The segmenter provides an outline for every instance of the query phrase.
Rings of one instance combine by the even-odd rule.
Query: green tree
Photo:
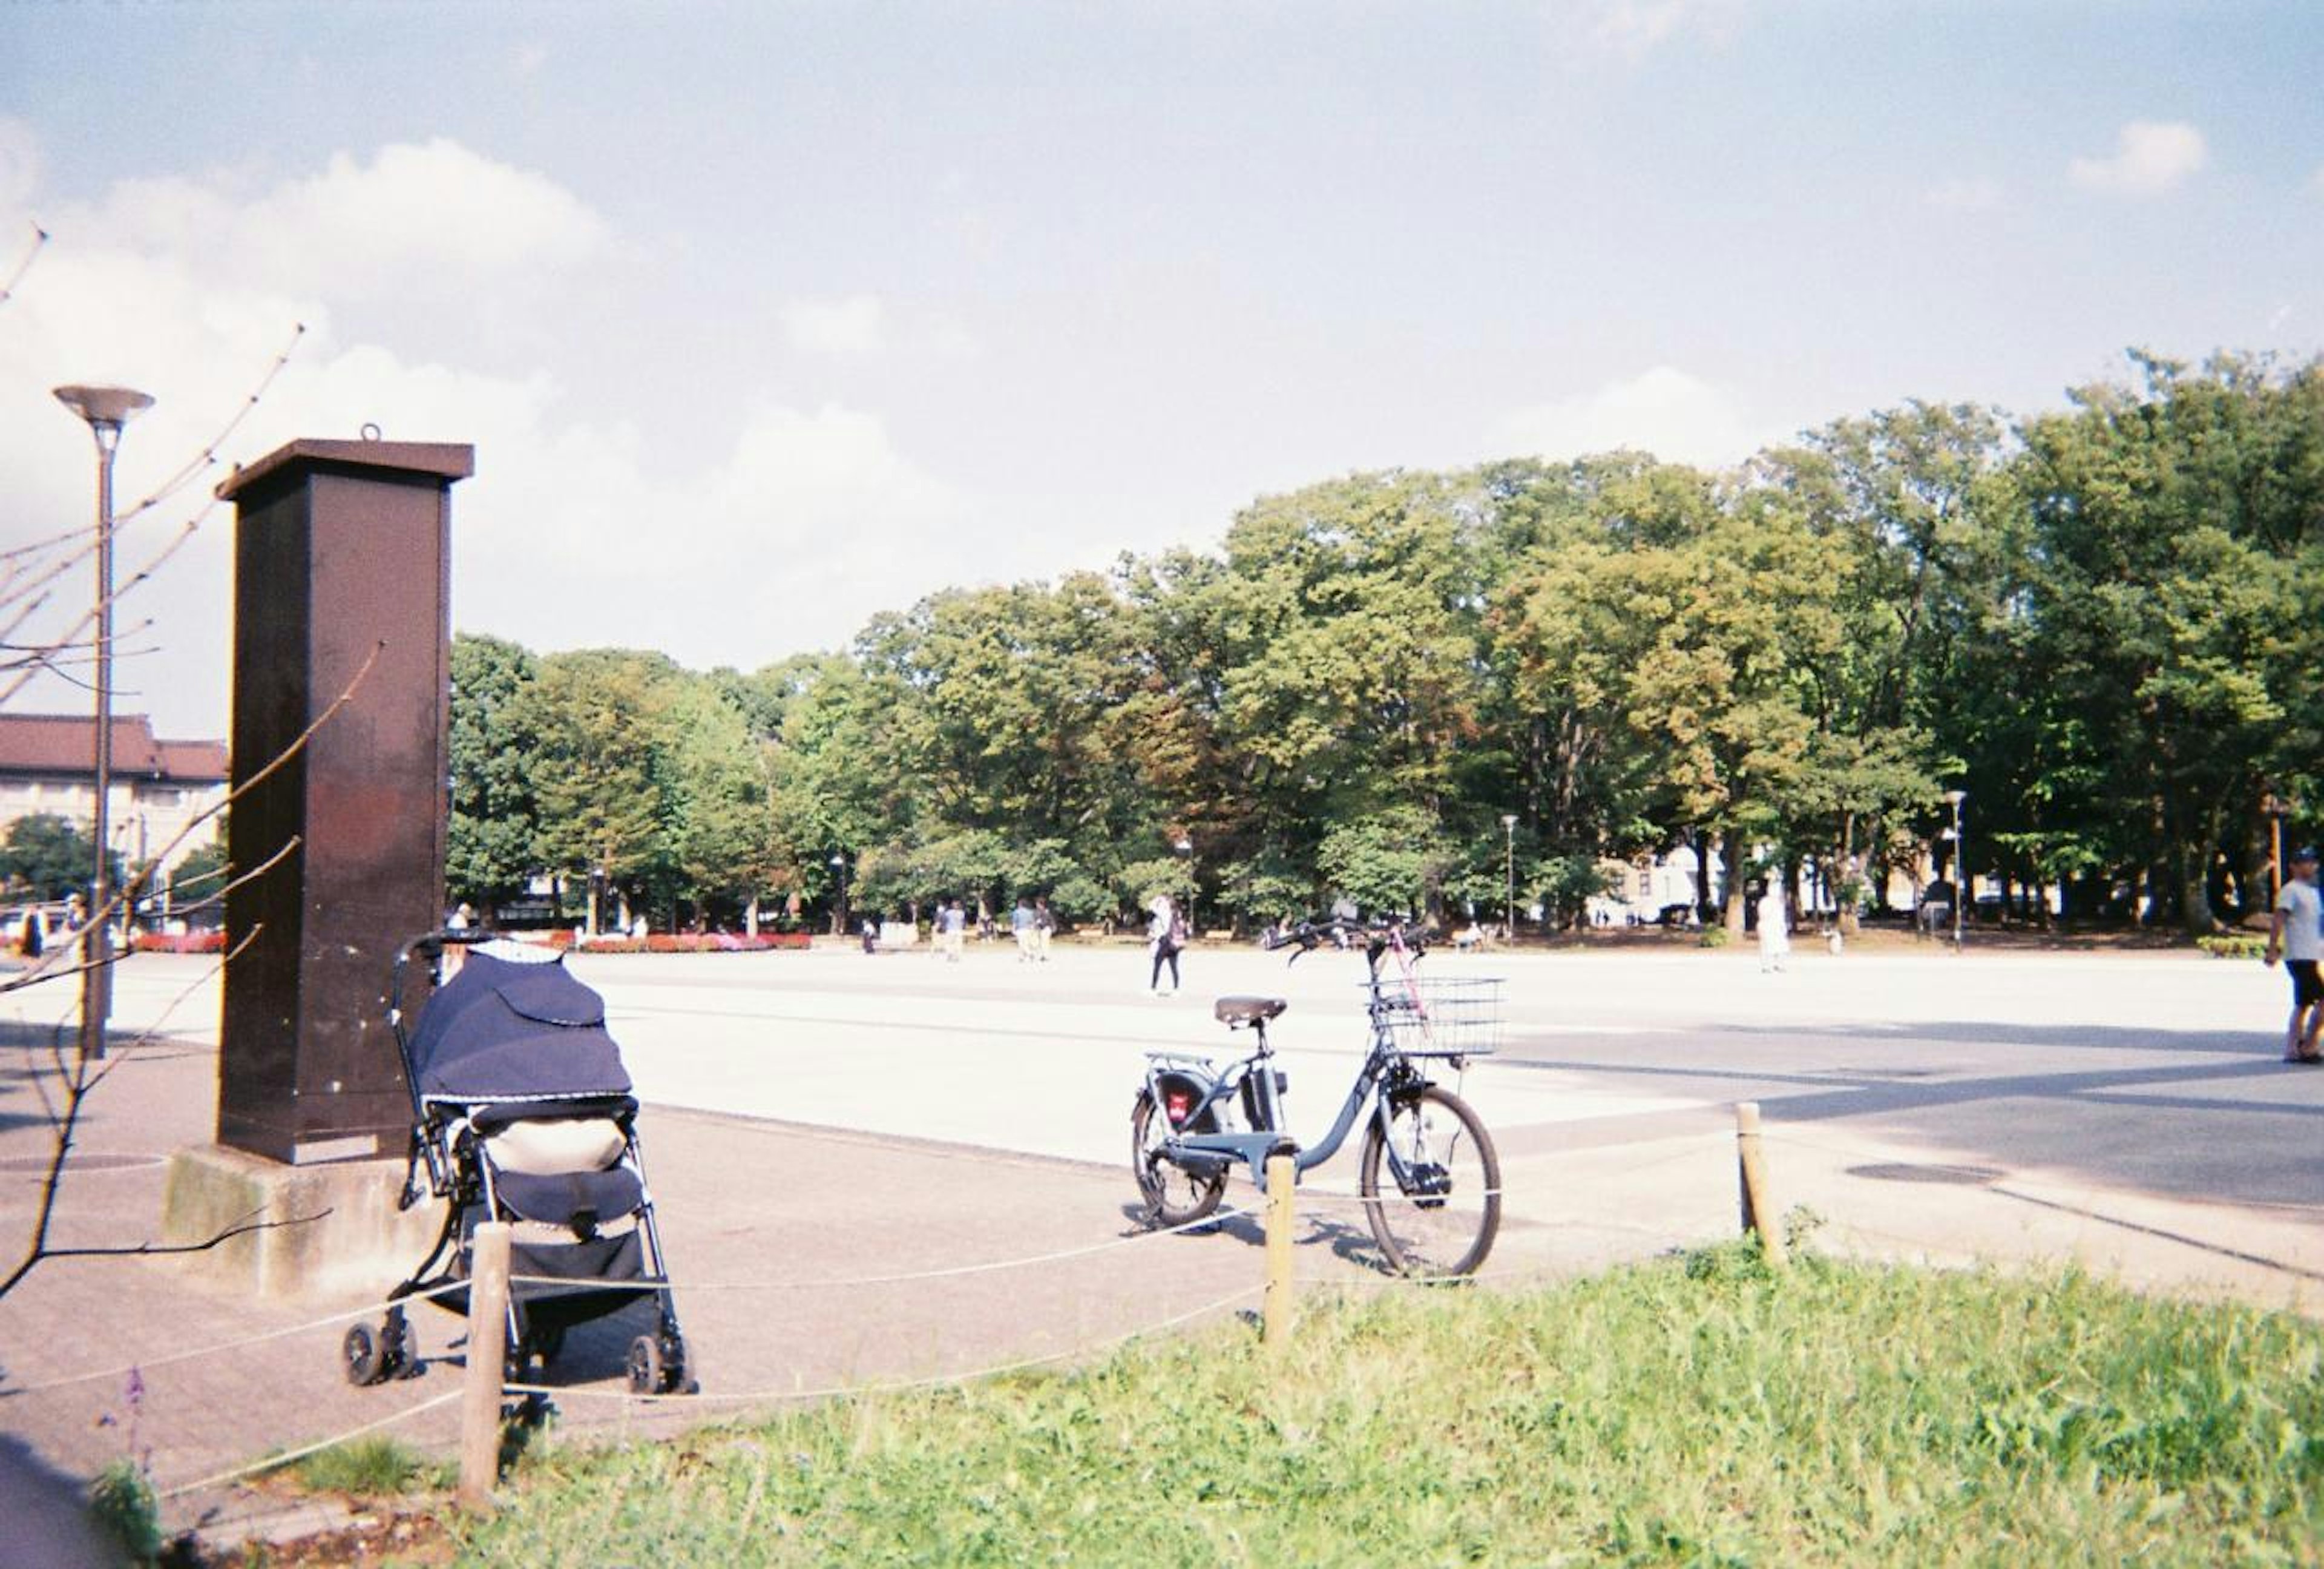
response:
[[[59,900],[87,891],[95,874],[95,843],[80,827],[59,815],[33,814],[10,823],[5,842],[0,842],[0,878],[32,900]],[[122,859],[116,854],[109,858],[108,886],[123,887]]]
[[[533,679],[522,688],[518,724],[533,741],[531,777],[540,815],[540,850],[548,866],[559,872],[645,899],[673,894],[678,874],[670,835],[674,826],[672,695],[680,671],[664,656],[618,650],[596,650],[549,655],[538,660]]]
[[[2324,391],[2316,365],[2285,375],[2269,362],[2223,355],[2200,369],[2135,355],[2136,382],[2078,388],[2073,411],[2028,422],[2023,475],[2031,545],[2019,564],[2019,590],[2044,672],[2061,697],[2060,771],[2095,787],[2085,808],[2107,826],[2107,848],[2145,887],[2148,916],[2202,932],[2217,923],[2210,893],[2215,862],[2244,838],[2268,777],[2313,756],[2319,721],[2313,673],[2318,648],[2319,540],[2324,540]]]
[[[456,636],[451,646],[448,743],[451,779],[446,867],[447,891],[456,901],[475,903],[491,921],[501,904],[521,895],[533,874],[543,869],[540,804],[531,780],[539,761],[538,738],[531,733],[524,691],[536,676],[535,660],[525,649],[504,640],[463,633]]]

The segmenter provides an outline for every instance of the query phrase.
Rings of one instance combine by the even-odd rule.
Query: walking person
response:
[[[1786,901],[1779,883],[1770,881],[1757,904],[1757,915],[1760,967],[1763,973],[1785,971],[1790,948]]]
[[[1011,913],[1010,922],[1012,934],[1018,951],[1018,959],[1020,964],[1033,962],[1035,955],[1035,913],[1028,899],[1020,895]]]
[[[947,962],[956,964],[961,961],[965,930],[965,915],[957,900],[947,899],[939,916],[939,927],[943,949]]]
[[[1181,984],[1178,955],[1184,944],[1186,929],[1168,895],[1157,895],[1151,903],[1148,934],[1152,964],[1149,990],[1156,996],[1164,995],[1159,982],[1165,963],[1169,967],[1171,981],[1169,994],[1175,995]]]
[[[2319,978],[2319,959],[2324,956],[2324,901],[2317,887],[2318,851],[2312,846],[2301,846],[2291,855],[2292,879],[2284,884],[2273,911],[2264,961],[2271,967],[2282,957],[2292,981],[2293,1000],[2287,1029],[2284,1061],[2315,1063],[2324,1060],[2318,1039],[2324,1031],[2324,978]]]
[[[1045,896],[1036,897],[1034,907],[1034,949],[1037,961],[1045,964],[1048,962],[1050,940],[1056,923]]]

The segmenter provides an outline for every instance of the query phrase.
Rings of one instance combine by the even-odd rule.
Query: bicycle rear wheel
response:
[[[1428,1085],[1388,1100],[1386,1132],[1377,1116],[1369,1124],[1360,1157],[1360,1189],[1371,1233],[1395,1272],[1416,1278],[1439,1278],[1469,1275],[1482,1265],[1495,1240],[1501,1214],[1500,1175],[1496,1150],[1483,1125],[1464,1101],[1442,1087]]]
[[[1134,1105],[1131,1121],[1131,1162],[1138,1188],[1158,1225],[1165,1227],[1185,1225],[1204,1219],[1218,1207],[1227,1180],[1223,1172],[1199,1177],[1167,1159],[1162,1152],[1168,1132],[1166,1120],[1159,1114],[1151,1093],[1141,1089]]]

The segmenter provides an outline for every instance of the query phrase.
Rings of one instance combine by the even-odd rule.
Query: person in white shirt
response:
[[[2324,902],[2317,888],[2318,852],[2313,846],[2301,846],[2291,855],[2292,880],[2283,886],[2273,912],[2264,960],[2272,967],[2281,956],[2292,983],[2293,1001],[2287,1031],[2285,1062],[2324,1063],[2318,1038],[2324,1033],[2324,979],[2319,979],[2319,958],[2324,955]]]
[[[1788,937],[1788,915],[1785,897],[1779,884],[1770,881],[1757,904],[1757,915],[1760,967],[1763,973],[1785,970],[1790,946]]]

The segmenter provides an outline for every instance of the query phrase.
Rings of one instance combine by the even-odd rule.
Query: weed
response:
[[[129,1460],[118,1460],[108,1464],[92,1481],[89,1491],[90,1516],[138,1564],[152,1564],[164,1546],[157,1498],[144,1470]]]
[[[418,1453],[388,1435],[374,1435],[326,1448],[290,1464],[285,1470],[300,1486],[309,1491],[344,1494],[362,1498],[388,1497],[410,1491],[450,1486],[449,1468]]]

